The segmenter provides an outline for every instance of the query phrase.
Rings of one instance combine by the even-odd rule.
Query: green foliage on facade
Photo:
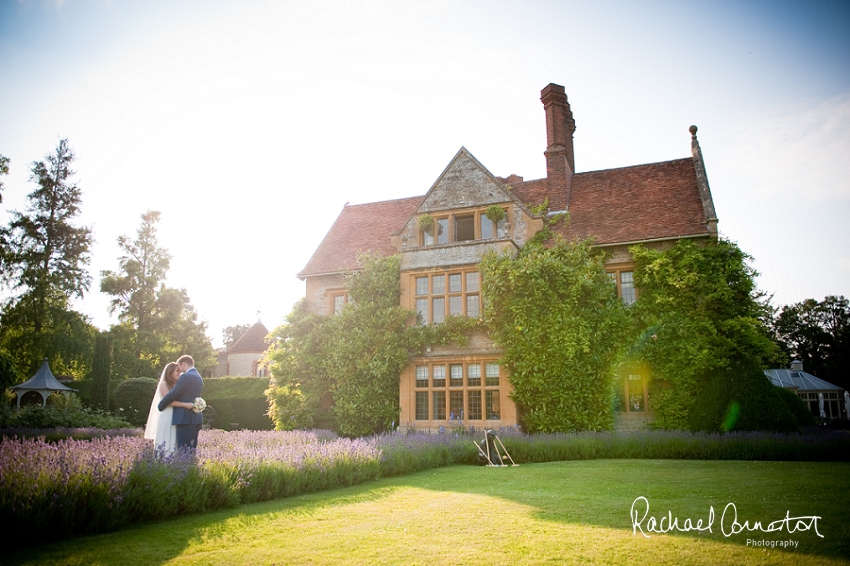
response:
[[[612,428],[617,371],[635,364],[647,370],[650,383],[650,401],[658,428],[701,430],[796,430],[798,421],[789,403],[763,375],[762,366],[778,354],[764,322],[767,308],[756,289],[749,257],[734,244],[724,240],[701,243],[682,241],[664,251],[637,246],[631,249],[641,299],[629,308],[616,296],[613,282],[605,271],[605,254],[590,241],[569,242],[551,238],[551,224],[563,219],[551,217],[541,232],[515,257],[490,253],[480,263],[485,310],[483,321],[454,317],[439,325],[409,325],[414,313],[400,307],[399,258],[362,257],[363,269],[347,276],[351,302],[336,316],[319,316],[309,312],[304,300],[294,307],[285,324],[272,331],[274,342],[268,354],[272,378],[268,392],[269,414],[278,429],[329,428],[354,437],[384,431],[398,418],[398,377],[412,355],[428,344],[462,344],[471,331],[486,329],[503,354],[500,363],[508,370],[521,422],[528,432],[563,432]]]
[[[665,251],[653,250],[639,245],[629,250],[636,262],[635,280],[641,294],[633,310],[640,334],[632,352],[634,359],[649,368],[651,383],[651,402],[655,417],[655,426],[668,429],[711,428],[717,421],[716,412],[734,411],[733,402],[738,408],[738,421],[751,424],[756,416],[770,413],[760,402],[778,408],[777,397],[761,387],[763,362],[776,356],[776,345],[770,340],[762,322],[765,306],[760,302],[755,283],[756,272],[748,265],[751,258],[731,242],[721,239],[703,245],[685,239]],[[706,412],[707,391],[723,391],[728,405],[703,417],[696,417],[696,411]],[[779,423],[763,421],[766,429],[784,429],[784,416]],[[747,424],[745,429],[750,430],[759,425]]]
[[[408,326],[416,314],[400,306],[400,257],[364,256],[359,259],[363,268],[347,275],[350,302],[338,314],[328,317],[311,314],[303,300],[294,307],[285,324],[272,331],[273,342],[268,354],[272,379],[268,392],[269,412],[278,430],[291,430],[299,428],[328,428],[348,436],[360,436],[387,431],[398,421],[399,409],[398,379],[412,352],[417,351],[424,345],[460,341],[477,322],[453,317],[445,324],[436,327]]]
[[[484,257],[480,265],[485,306],[485,320],[495,343],[503,348],[502,364],[508,371],[514,390],[512,396],[518,407],[526,430],[530,433],[609,429],[613,424],[613,383],[628,327],[628,318],[625,306],[616,296],[612,281],[605,273],[603,252],[593,249],[590,241],[569,242],[560,239],[550,247],[529,243],[516,258],[492,253]]]
[[[398,421],[398,375],[407,362],[407,344],[406,323],[412,314],[400,306],[399,257],[362,256],[363,269],[347,275],[350,302],[340,313],[331,317],[321,317],[308,313],[303,302],[296,305],[285,324],[272,332],[274,342],[268,355],[273,378],[269,391],[270,413],[278,429],[287,430],[319,426],[330,427],[345,435],[360,436],[389,430],[392,423]]]

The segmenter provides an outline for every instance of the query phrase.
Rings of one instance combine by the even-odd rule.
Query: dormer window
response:
[[[451,243],[502,238],[506,238],[509,234],[506,210],[495,204],[484,211],[473,211],[462,214],[448,214],[442,217],[432,217],[429,213],[419,217],[419,223],[420,245],[425,246],[441,245]],[[494,214],[495,211],[502,214]]]

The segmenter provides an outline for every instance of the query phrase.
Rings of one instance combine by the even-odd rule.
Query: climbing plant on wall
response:
[[[655,416],[655,426],[675,429],[710,428],[709,423],[716,428],[736,429],[735,422],[728,422],[721,427],[725,414],[702,416],[695,421],[697,408],[704,413],[707,400],[701,398],[705,393],[715,404],[716,396],[709,391],[764,390],[758,395],[745,394],[734,402],[739,406],[741,422],[751,429],[785,427],[772,422],[757,423],[747,412],[774,415],[784,410],[759,367],[776,353],[776,345],[770,340],[761,320],[765,304],[760,301],[755,282],[756,271],[748,264],[751,258],[734,243],[722,239],[704,244],[683,239],[667,250],[650,249],[643,246],[631,247],[630,252],[636,263],[635,278],[640,294],[633,311],[640,333],[631,353],[650,368],[652,387],[650,399]],[[755,403],[772,403],[774,408],[756,407]],[[725,412],[734,399],[728,399],[721,407]],[[742,381],[755,381],[753,387],[740,385]],[[754,367],[756,371],[740,369]]]
[[[533,240],[515,258],[490,252],[481,262],[482,288],[485,299],[485,320],[493,339],[504,351],[502,363],[507,368],[514,391],[512,397],[517,404],[528,432],[559,432],[608,429],[613,425],[612,390],[615,372],[627,333],[628,319],[626,308],[616,295],[613,283],[604,271],[604,254],[587,241],[570,242],[558,239],[549,247]]]
[[[348,436],[359,436],[388,431],[399,419],[399,376],[411,353],[419,351],[422,345],[464,341],[466,331],[478,325],[477,321],[452,316],[443,325],[419,326],[408,324],[415,320],[415,312],[400,307],[400,258],[365,255],[359,258],[362,268],[346,275],[350,300],[340,313],[329,317],[310,314],[303,301],[295,307],[284,325],[273,330],[274,341],[268,355],[272,377],[269,391],[270,413],[278,429],[307,428],[317,426],[331,428]]]

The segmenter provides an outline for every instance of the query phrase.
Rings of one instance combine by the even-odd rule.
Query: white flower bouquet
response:
[[[206,402],[203,398],[199,397],[194,400],[192,410],[197,413],[201,413],[207,406]]]

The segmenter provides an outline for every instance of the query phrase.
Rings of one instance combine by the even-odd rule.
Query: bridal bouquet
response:
[[[192,410],[197,413],[201,413],[207,406],[206,402],[203,398],[199,397],[194,400]]]

